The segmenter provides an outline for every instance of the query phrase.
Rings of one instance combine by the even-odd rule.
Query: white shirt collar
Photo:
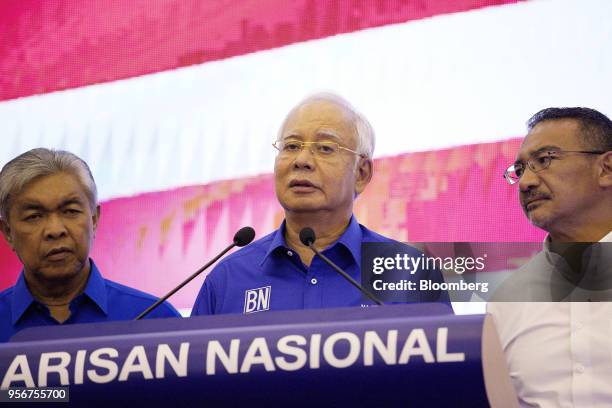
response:
[[[612,231],[609,232],[609,233],[602,238],[599,242],[612,242]],[[549,251],[550,240],[550,236],[548,235],[547,235],[544,240],[544,249],[547,251]]]
[[[607,235],[602,238],[599,242],[612,242],[612,231],[610,231]]]

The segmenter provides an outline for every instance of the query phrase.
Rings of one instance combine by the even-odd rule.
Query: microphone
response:
[[[313,245],[316,239],[315,231],[307,226],[300,231],[299,236],[300,240],[303,244],[307,246],[317,255],[322,259],[337,272],[341,275],[366,296],[371,300],[378,305],[384,305],[381,301],[357,282],[349,275],[334,263],[328,258],[317,250]]]
[[[136,317],[134,320],[139,320],[148,314],[175,293],[209,267],[216,262],[224,255],[235,246],[242,247],[247,245],[252,242],[255,236],[255,232],[253,228],[249,226],[246,226],[237,231],[233,238],[233,243],[228,246],[209,262],[202,267],[161,298]]]
[[[233,238],[233,244],[238,247],[242,247],[247,245],[252,242],[255,236],[255,231],[252,227],[249,226],[241,228],[239,231],[237,231]]]

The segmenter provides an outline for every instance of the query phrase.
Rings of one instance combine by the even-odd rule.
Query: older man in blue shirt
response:
[[[39,148],[28,151],[6,164],[0,172],[0,227],[4,236],[25,267],[14,286],[0,293],[0,341],[6,341],[16,332],[25,328],[36,326],[132,319],[157,300],[153,296],[102,278],[101,274],[89,256],[100,214],[95,183],[87,164],[72,153]],[[153,313],[151,317],[174,317],[180,314],[167,302]]]
[[[353,202],[371,180],[373,172],[374,133],[368,121],[345,100],[333,94],[318,94],[305,99],[292,110],[284,121],[274,146],[278,151],[274,167],[276,195],[285,212],[285,220],[278,230],[229,256],[219,263],[207,277],[193,307],[192,315],[228,313],[247,313],[275,310],[370,305],[355,288],[300,241],[299,234],[304,227],[313,228],[317,238],[314,245],[355,280],[361,280],[361,243],[398,243],[371,231],[359,224],[353,215]],[[429,292],[410,293],[408,301],[448,301],[447,293]],[[443,281],[439,271],[418,271],[415,278]],[[404,245],[402,250],[418,257],[419,251]]]

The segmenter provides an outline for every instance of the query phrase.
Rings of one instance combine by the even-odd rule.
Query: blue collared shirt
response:
[[[285,222],[279,229],[230,255],[218,263],[207,277],[197,297],[191,315],[202,315],[232,313],[246,313],[270,310],[328,308],[352,306],[369,306],[373,302],[363,299],[361,293],[316,255],[308,268],[303,264],[298,254],[288,247],[285,240]],[[359,224],[353,215],[346,230],[336,242],[324,250],[324,254],[357,281],[361,282],[361,244],[366,242],[383,243],[399,243],[376,233]],[[443,293],[441,297],[434,299],[415,298],[411,301],[438,301],[449,302],[447,293]],[[439,271],[434,271],[435,276],[429,276],[430,280],[444,281]],[[409,246],[403,245],[408,251],[414,251],[414,255],[419,254],[418,250]]]
[[[6,342],[17,332],[29,327],[122,320],[130,320],[134,318],[157,300],[154,296],[103,278],[94,262],[91,260],[91,269],[89,278],[83,293],[73,299],[70,304],[71,315],[65,322],[60,323],[53,318],[46,306],[34,299],[26,284],[22,271],[15,285],[0,293],[0,342]],[[173,317],[180,316],[174,307],[166,301],[146,317],[148,318]]]

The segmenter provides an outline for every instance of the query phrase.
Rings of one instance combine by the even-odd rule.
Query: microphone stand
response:
[[[162,303],[179,290],[196,277],[202,272],[220,259],[224,255],[230,250],[238,244],[234,242],[227,247],[220,253],[214,258],[190,276],[185,280],[178,286],[159,299],[153,304],[137,316],[134,320],[139,320],[141,319]]]

